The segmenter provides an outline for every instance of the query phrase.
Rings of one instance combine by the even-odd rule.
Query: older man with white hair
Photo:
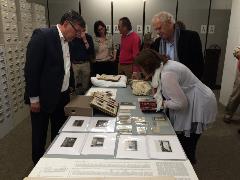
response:
[[[160,54],[164,54],[168,56],[172,60],[178,61],[186,65],[200,80],[202,77],[204,68],[204,64],[202,50],[202,46],[200,38],[197,32],[188,30],[181,29],[175,24],[175,20],[172,14],[167,12],[163,11],[153,16],[152,21],[153,26],[155,30],[159,36],[152,45],[151,48],[160,53]]]

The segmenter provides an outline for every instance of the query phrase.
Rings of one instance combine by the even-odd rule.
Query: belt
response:
[[[118,63],[121,65],[133,65],[133,63]]]
[[[82,64],[90,61],[88,60],[73,60],[72,63],[75,64]]]

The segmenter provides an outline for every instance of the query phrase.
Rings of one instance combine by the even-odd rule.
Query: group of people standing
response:
[[[123,17],[119,19],[118,28],[121,35],[120,51],[118,69],[118,74],[124,74],[129,78],[135,78],[139,79],[143,76],[148,77],[156,76],[159,90],[155,92],[161,93],[164,97],[163,106],[169,109],[169,115],[170,119],[189,160],[194,164],[196,163],[195,154],[197,143],[202,133],[215,119],[217,108],[216,98],[211,90],[201,82],[204,65],[201,42],[198,33],[193,31],[183,29],[176,25],[174,18],[169,12],[161,12],[152,17],[152,24],[159,37],[151,45],[149,49],[141,50],[141,40],[137,33],[134,32],[129,18]],[[66,119],[64,112],[64,107],[69,101],[69,93],[74,89],[79,89],[78,94],[83,94],[88,89],[90,76],[90,61],[92,60],[100,62],[105,61],[114,61],[116,57],[114,51],[112,37],[107,35],[106,30],[106,25],[101,21],[95,22],[94,27],[95,38],[93,38],[85,32],[86,27],[84,19],[75,11],[69,11],[63,15],[59,24],[50,28],[40,29],[35,30],[28,45],[27,50],[25,70],[26,87],[25,100],[30,105],[32,128],[32,159],[35,164],[45,152],[45,148],[48,124],[50,118],[51,124],[51,139],[53,140]]]

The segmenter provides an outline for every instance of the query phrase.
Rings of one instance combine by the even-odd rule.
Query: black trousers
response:
[[[96,74],[99,74],[116,75],[118,74],[118,63],[115,61],[104,61],[102,62],[97,62],[91,63],[91,76],[96,76]]]
[[[61,92],[61,96],[55,110],[51,113],[46,113],[48,112],[41,111],[37,113],[31,112],[32,135],[32,159],[34,164],[36,164],[41,157],[42,157],[45,152],[45,147],[46,143],[47,135],[49,121],[50,119],[51,125],[51,141],[53,141],[56,136],[57,135],[59,130],[65,122],[67,118],[65,115],[64,111],[64,107],[70,100],[69,93],[70,92],[66,91],[62,93]]]
[[[196,149],[198,141],[201,135],[202,134],[198,134],[192,133],[191,132],[190,137],[188,137],[184,136],[183,132],[182,134],[177,134],[179,140],[185,152],[187,157],[190,161],[192,164],[196,164]]]

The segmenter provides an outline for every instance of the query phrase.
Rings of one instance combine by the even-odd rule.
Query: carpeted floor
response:
[[[198,176],[200,180],[240,180],[240,134],[237,133],[237,129],[240,129],[240,120],[237,120],[230,124],[226,124],[222,122],[223,113],[224,107],[219,104],[219,112],[214,126],[203,134],[198,145],[197,156],[198,160],[198,164],[194,167]],[[0,141],[0,180],[20,180],[27,176],[30,172],[33,167],[31,160],[31,132],[30,121],[31,120],[27,119],[17,126],[12,132],[2,139]]]

